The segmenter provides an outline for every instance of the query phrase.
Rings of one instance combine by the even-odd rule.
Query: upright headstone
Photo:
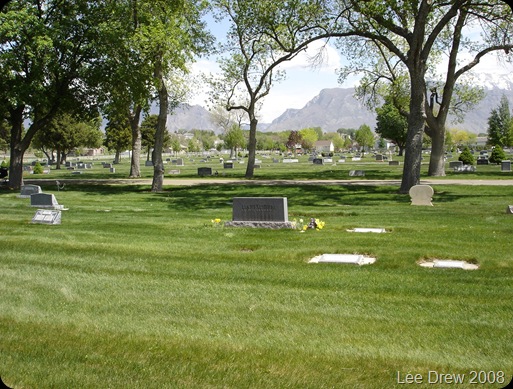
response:
[[[233,169],[233,166],[234,168],[233,162],[225,162],[223,165],[224,169]]]
[[[21,187],[21,191],[19,197],[22,198],[31,198],[29,197],[33,194],[39,193],[42,193],[41,187],[37,185],[31,185],[27,184],[29,185],[24,185]]]
[[[323,165],[324,164],[324,160],[321,158],[314,158],[312,162],[313,162],[313,164]]]
[[[153,166],[153,162],[151,161],[147,161],[149,160],[145,161],[145,166],[147,167],[151,167]]]
[[[286,197],[235,197],[233,200],[233,214],[232,221],[224,223],[226,226],[239,227],[265,228],[279,229],[280,228],[294,228],[294,224],[288,221],[288,205]]]
[[[62,206],[58,204],[57,200],[53,194],[45,193],[35,193],[30,196],[31,202],[31,206],[34,207],[45,208],[62,209]]]
[[[431,202],[434,191],[432,187],[428,185],[415,185],[409,189],[409,194],[411,198],[411,205],[430,206],[434,206]]]
[[[212,176],[212,168],[210,167],[200,167],[197,169],[198,175],[199,176]]]
[[[353,170],[349,171],[349,176],[354,177],[361,177],[365,176],[365,171],[361,170]]]
[[[510,172],[511,170],[511,161],[509,160],[503,160],[501,163],[501,171],[504,172]]]
[[[176,165],[179,166],[184,166],[184,162],[183,158],[177,158],[176,161]]]

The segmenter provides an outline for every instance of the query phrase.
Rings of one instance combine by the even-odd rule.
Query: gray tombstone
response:
[[[40,209],[36,211],[36,213],[32,219],[32,223],[44,224],[48,224],[53,225],[61,224],[61,211],[59,210],[44,210]]]
[[[21,187],[21,191],[19,197],[22,198],[31,198],[29,197],[33,194],[39,193],[42,193],[41,187],[37,185],[24,185]]]
[[[392,160],[390,161],[388,161],[389,166],[398,166],[400,165],[400,161],[396,161]]]
[[[349,176],[354,177],[361,177],[365,176],[365,171],[361,170],[353,170],[349,171]]]
[[[323,165],[324,161],[322,158],[314,158],[312,162],[313,162],[313,164]]]
[[[151,161],[145,161],[145,166],[150,167],[154,166],[153,165],[153,162]]]
[[[375,159],[377,161],[383,161],[384,159],[383,155],[381,154],[376,154]]]
[[[62,206],[58,204],[57,200],[53,194],[43,193],[35,193],[30,196],[31,202],[31,206],[34,207],[45,208],[62,209]]]
[[[234,165],[233,162],[225,162],[223,165],[224,169],[233,169]]]
[[[503,160],[501,163],[501,171],[504,172],[510,172],[511,170],[511,161],[509,160]]]
[[[200,167],[197,169],[198,175],[199,176],[212,176],[212,168],[210,167]]]
[[[455,169],[453,168],[457,168],[463,166],[463,162],[461,161],[452,161],[450,162],[449,163],[449,167]]]
[[[285,228],[294,228],[294,224],[288,221],[288,209],[287,198],[283,197],[235,197],[233,200],[233,214],[232,221],[224,224],[227,226],[261,228],[270,228],[274,229]]]
[[[177,160],[176,158],[176,165],[179,166],[184,166],[184,160],[182,158],[178,158]]]

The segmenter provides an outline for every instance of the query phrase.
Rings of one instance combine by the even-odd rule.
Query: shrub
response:
[[[33,173],[34,174],[43,174],[43,168],[40,162],[36,162],[34,166]]]
[[[504,150],[499,146],[495,146],[489,158],[489,162],[492,163],[500,164],[502,161],[506,159],[506,156]]]
[[[469,148],[467,147],[465,147],[465,148],[461,153],[458,159],[458,160],[463,162],[464,165],[473,165],[474,163],[474,157],[471,153]]]
[[[1,168],[8,168],[9,166],[9,161],[5,159],[3,160],[2,161],[0,165]]]

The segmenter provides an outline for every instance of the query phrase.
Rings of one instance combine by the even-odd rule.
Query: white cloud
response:
[[[341,57],[335,48],[328,43],[318,41],[309,46],[307,50],[292,60],[283,64],[280,68],[286,72],[286,79],[272,86],[270,94],[265,97],[259,116],[261,122],[270,122],[280,115],[288,108],[302,108],[305,104],[319,93],[321,89],[339,87],[336,70],[341,67]],[[202,59],[192,65],[192,74],[210,73],[215,74],[220,70],[214,59]],[[208,95],[205,85],[200,83],[189,103],[205,106]],[[320,51],[322,60],[316,66],[312,66],[312,60]],[[354,85],[354,80],[350,80],[342,86],[346,87]]]

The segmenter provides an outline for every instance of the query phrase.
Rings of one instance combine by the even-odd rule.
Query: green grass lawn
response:
[[[59,203],[70,209],[62,212],[62,224],[53,226],[29,223],[35,212],[28,199],[19,199],[16,192],[0,191],[1,230],[0,239],[0,378],[12,388],[283,388],[504,387],[513,376],[513,216],[506,213],[506,206],[513,203],[511,187],[435,185],[434,207],[416,207],[393,186],[319,185],[269,185],[235,184],[168,187],[161,193],[151,193],[148,186],[126,185],[81,185],[68,181],[65,190],[57,192],[53,179],[42,190],[55,194]],[[211,219],[231,220],[231,199],[236,196],[284,196],[288,199],[289,219],[319,218],[327,223],[322,231],[275,230],[215,227]],[[308,264],[310,257],[325,253],[365,253],[378,258],[374,265]],[[417,261],[432,258],[467,260],[480,264],[479,270],[431,269],[419,267]],[[387,234],[361,234],[346,231],[356,227],[386,227]],[[464,384],[439,384],[440,374],[460,374]],[[406,384],[407,374],[421,375],[423,384]],[[298,171],[308,180],[317,175]],[[285,174],[296,167],[286,167]]]
[[[403,172],[403,157],[394,156],[393,160],[399,161],[400,166],[389,166],[387,161],[377,162],[375,157],[371,154],[366,154],[361,161],[353,162],[348,155],[345,162],[339,162],[339,156],[332,157],[333,162],[322,165],[316,165],[308,161],[308,156],[298,156],[299,163],[281,163],[283,157],[276,155],[256,156],[261,161],[260,168],[254,170],[254,180],[333,180],[360,179],[380,180],[387,179],[400,180]],[[198,178],[198,167],[211,167],[213,172],[220,178],[244,178],[247,164],[235,160],[233,169],[225,169],[216,156],[209,159],[199,156],[191,156],[183,159],[185,166],[178,166],[172,162],[177,158],[168,154],[164,157],[166,178],[176,179]],[[126,158],[122,159],[120,164],[113,165],[116,171],[112,173],[107,169],[103,168],[101,162],[112,163],[112,155],[93,159],[80,158],[84,162],[93,164],[93,168],[84,170],[77,171],[66,170],[64,166],[61,170],[51,170],[50,175],[25,175],[26,178],[79,180],[90,179],[125,179],[129,176],[130,168],[130,161]],[[513,179],[513,172],[501,172],[501,165],[476,165],[476,172],[454,172],[449,166],[449,161],[457,161],[457,156],[446,162],[446,177],[439,177],[443,179],[465,178],[472,179]],[[146,161],[142,160],[140,166],[142,178],[153,178],[153,167],[144,166]],[[429,161],[429,155],[424,155],[421,170],[421,178],[428,178],[427,173]],[[351,177],[348,173],[352,170],[365,170],[365,177]],[[223,154],[224,160],[228,160],[227,156]],[[273,162],[273,158],[278,160],[278,163]]]

